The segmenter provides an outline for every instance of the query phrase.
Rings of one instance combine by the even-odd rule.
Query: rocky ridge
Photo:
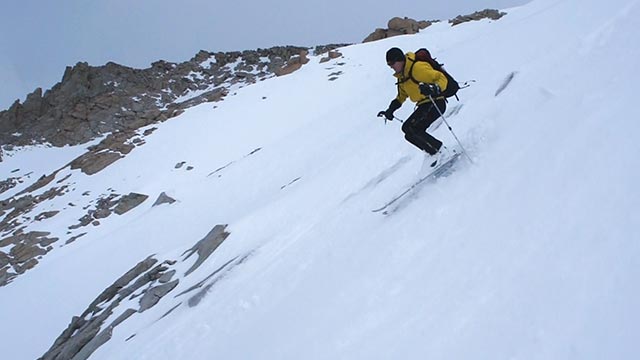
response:
[[[395,36],[410,34],[414,34],[436,23],[440,22],[440,20],[422,20],[418,21],[407,17],[402,18],[398,17],[391,18],[387,24],[387,28],[379,28],[367,36],[363,41],[363,43],[379,40]],[[496,20],[507,14],[490,8],[467,15],[460,15],[447,21],[453,26],[466,22],[480,20],[486,18]]]
[[[118,132],[130,132],[150,124],[171,118],[188,108],[202,103],[222,100],[232,87],[245,86],[271,77],[286,75],[298,69],[309,60],[307,56],[311,50],[316,54],[330,51],[342,45],[326,45],[314,50],[302,47],[289,46],[238,52],[210,52],[202,50],[188,61],[180,63],[161,61],[154,62],[148,69],[136,69],[110,62],[103,66],[92,66],[82,62],[66,69],[60,82],[44,93],[40,87],[28,95],[23,104],[17,101],[7,110],[0,112],[0,143],[6,152],[14,147],[44,143],[60,146],[81,144],[109,133]]]
[[[484,10],[478,11],[468,15],[460,15],[454,18],[449,20],[449,23],[454,26],[467,22],[472,21],[476,21],[484,19],[497,20],[507,14],[494,9],[486,9]]]

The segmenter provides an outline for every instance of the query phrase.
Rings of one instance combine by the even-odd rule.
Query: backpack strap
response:
[[[409,76],[410,78],[414,83],[419,84],[419,83],[413,76],[413,68],[415,64],[415,60],[411,65],[409,71]]]
[[[408,56],[407,55],[407,59],[412,61],[412,63],[409,69],[409,77],[414,83],[419,84],[419,83],[413,76],[413,68],[415,64],[418,60],[414,58],[413,59]]]
[[[442,68],[442,64],[441,64],[434,60],[434,64],[429,61],[423,61],[421,60],[419,61],[425,62],[430,65],[433,70],[436,71],[443,73],[446,76],[444,69]],[[414,83],[419,84],[420,82],[416,80],[413,76],[413,67],[419,60],[415,59],[410,59],[412,58],[406,57],[411,60],[412,60],[412,63],[409,70],[409,76],[410,78]]]

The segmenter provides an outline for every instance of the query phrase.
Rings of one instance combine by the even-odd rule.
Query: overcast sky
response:
[[[307,2],[296,0],[262,1],[156,0],[4,0],[0,17],[0,110],[8,108],[16,99],[24,100],[27,94],[37,87],[48,89],[61,80],[65,67],[83,61],[96,66],[112,61],[132,67],[143,68],[160,59],[176,62],[187,61],[201,49],[211,51],[247,50],[282,45],[312,46],[333,43],[358,43],[377,28],[386,28],[388,20],[394,16],[409,17],[418,20],[446,19],[487,8],[503,9],[524,4],[531,0],[395,0],[381,1],[359,0],[328,0]]]

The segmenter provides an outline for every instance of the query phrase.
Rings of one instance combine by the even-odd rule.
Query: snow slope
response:
[[[32,359],[41,356],[65,327],[107,286],[141,260],[154,253],[159,259],[176,259],[217,224],[228,224],[229,237],[202,267],[182,279],[176,293],[189,288],[232,259],[247,257],[218,279],[197,306],[182,304],[163,318],[179,301],[174,297],[116,327],[112,339],[94,353],[90,359],[584,359],[634,359],[638,357],[640,248],[637,235],[640,222],[638,108],[634,106],[640,49],[634,20],[640,16],[640,0],[535,0],[497,21],[466,23],[452,28],[442,22],[419,34],[342,48],[343,58],[320,64],[318,57],[290,76],[267,80],[239,90],[220,104],[202,104],[163,124],[128,156],[92,177],[71,171],[76,189],[51,207],[82,200],[82,192],[135,191],[155,197],[164,190],[179,202],[151,208],[151,199],[123,217],[109,218],[71,245],[57,247],[35,268],[0,290],[1,348],[5,359]],[[393,45],[408,51],[427,45],[459,81],[476,80],[449,104],[449,122],[475,162],[460,162],[454,174],[422,187],[389,216],[371,212],[416,179],[424,157],[405,141],[398,122],[386,124],[374,115],[395,96],[394,79],[384,61],[384,52]],[[78,154],[78,149],[37,149],[40,159],[31,163],[20,151],[0,165],[4,177],[19,165],[23,169],[56,162],[67,151],[69,160]],[[63,236],[79,213],[69,210],[51,219],[51,232]],[[432,132],[450,146],[456,143],[445,125]],[[412,111],[408,102],[395,114],[404,120]],[[194,168],[190,171],[173,168],[181,160]]]

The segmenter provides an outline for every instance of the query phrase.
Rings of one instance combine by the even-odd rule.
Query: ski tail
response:
[[[376,213],[383,212],[383,214],[387,214],[387,209],[394,204],[404,197],[417,187],[426,181],[431,180],[450,175],[453,171],[453,166],[457,160],[461,157],[462,153],[455,153],[453,156],[443,163],[424,176],[420,178],[406,189],[402,192],[380,207],[372,210],[372,212]]]

